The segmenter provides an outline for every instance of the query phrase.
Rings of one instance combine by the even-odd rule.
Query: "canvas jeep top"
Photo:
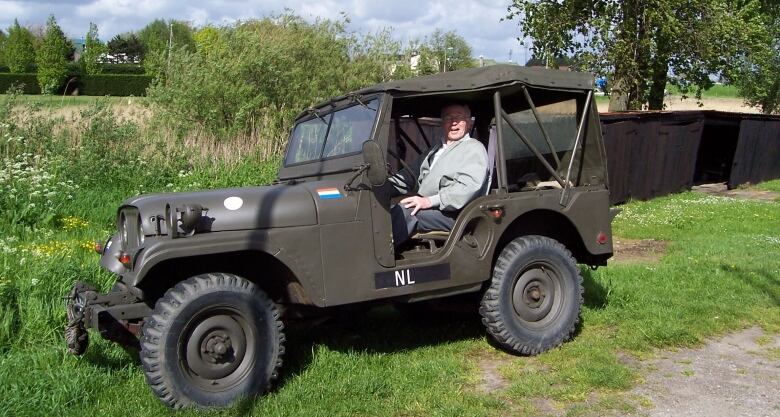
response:
[[[582,294],[581,276],[576,264],[603,265],[612,254],[611,219],[605,155],[590,75],[508,65],[496,65],[379,84],[329,100],[302,112],[295,121],[277,181],[274,185],[142,196],[127,199],[118,209],[116,234],[99,247],[101,265],[117,275],[116,285],[105,295],[85,283],[77,282],[69,295],[67,339],[70,350],[79,355],[86,349],[88,327],[109,339],[139,348],[145,372],[154,393],[169,406],[220,406],[269,389],[282,362],[285,320],[303,311],[326,311],[335,306],[376,301],[407,303],[473,292],[481,297],[479,310],[489,335],[504,349],[521,354],[536,354],[570,339],[578,320]],[[472,133],[488,150],[490,186],[486,194],[476,198],[460,211],[452,230],[418,234],[396,252],[391,231],[390,207],[396,201],[387,177],[403,171],[414,176],[413,161],[441,139],[439,111],[450,102],[467,103],[475,120]]]

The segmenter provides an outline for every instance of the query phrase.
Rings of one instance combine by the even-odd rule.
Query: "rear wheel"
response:
[[[279,313],[275,305],[262,290],[243,278],[229,274],[215,273],[196,276],[180,283],[168,291],[157,303],[152,315],[145,321],[141,343],[141,358],[148,382],[154,392],[165,404],[176,408],[192,405],[202,407],[225,406],[240,398],[253,396],[269,389],[282,363],[284,335]]]
[[[525,355],[535,355],[559,345],[572,337],[579,319],[580,308],[582,303],[582,277],[574,259],[568,250],[557,241],[543,236],[524,236],[511,241],[503,250],[497,260],[490,286],[484,294],[480,306],[482,321],[491,337],[503,348],[515,353]]]

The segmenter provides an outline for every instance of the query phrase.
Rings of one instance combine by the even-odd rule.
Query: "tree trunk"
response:
[[[621,79],[614,81],[610,90],[610,98],[608,110],[609,112],[624,111],[628,111],[629,98],[629,94],[624,87],[626,83]]]
[[[663,36],[660,26],[656,31],[655,37],[656,51],[651,67],[651,84],[648,99],[648,106],[649,110],[663,110],[665,89],[668,79],[668,74],[670,50],[671,46],[669,40]]]
[[[664,102],[665,89],[668,79],[668,60],[664,57],[657,57],[653,65],[651,79],[651,84],[648,99],[648,106],[649,110],[663,110]]]

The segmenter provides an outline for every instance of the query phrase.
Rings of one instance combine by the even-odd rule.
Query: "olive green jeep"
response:
[[[87,328],[107,339],[138,348],[147,380],[155,394],[168,406],[224,406],[239,398],[268,391],[283,363],[285,322],[341,306],[387,302],[406,305],[470,292],[479,297],[479,312],[488,334],[499,347],[516,354],[534,355],[559,345],[574,335],[584,294],[578,263],[593,266],[605,265],[612,252],[611,218],[605,153],[590,75],[507,65],[498,65],[383,83],[338,97],[304,111],[296,119],[278,177],[273,185],[180,193],[145,195],[126,200],[117,211],[118,232],[97,247],[101,265],[118,276],[114,287],[104,295],[82,281],[75,284],[68,298],[66,338],[70,352],[81,355],[87,347]],[[475,121],[471,136],[483,142],[489,157],[489,190],[460,210],[453,230],[418,234],[396,251],[391,230],[390,206],[397,201],[388,177],[402,172],[414,178],[413,162],[440,138],[439,116],[442,106],[454,102],[469,104]]]

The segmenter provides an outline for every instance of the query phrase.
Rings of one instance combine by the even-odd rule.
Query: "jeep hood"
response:
[[[153,235],[158,233],[158,224],[162,233],[167,234],[164,220],[166,205],[170,205],[171,209],[197,204],[204,208],[198,232],[244,230],[312,225],[317,224],[317,214],[312,195],[306,188],[280,184],[280,185],[223,189],[192,192],[143,195],[126,200],[122,207],[131,206],[137,208],[140,214],[145,235]]]

